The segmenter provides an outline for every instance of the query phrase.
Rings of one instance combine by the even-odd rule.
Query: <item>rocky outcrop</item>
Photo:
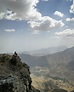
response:
[[[4,54],[0,55],[0,92],[41,92],[39,90],[35,89],[32,85],[32,80],[30,76],[30,71],[29,67],[26,63],[22,63],[20,58],[19,57],[16,52],[12,55]]]
[[[51,92],[69,92],[67,90],[61,89],[55,89]]]

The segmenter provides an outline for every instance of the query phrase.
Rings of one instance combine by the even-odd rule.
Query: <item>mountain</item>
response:
[[[72,60],[74,60],[74,47],[70,48],[69,48],[61,52],[56,53],[51,55],[47,55],[46,57],[50,65],[51,64],[53,63],[53,64],[57,63],[61,64],[62,63],[66,64]]]
[[[74,90],[74,47],[70,48],[69,48],[63,51],[55,53],[50,55],[38,56],[32,56],[28,54],[19,54],[19,57],[17,53],[12,54],[14,55],[4,54],[0,54],[0,92],[18,92],[16,91],[21,92],[73,92]],[[30,76],[30,69],[31,71],[31,78]],[[31,67],[31,68],[29,67],[30,65]],[[35,87],[35,88],[33,87],[34,85]],[[21,60],[20,58],[21,56]],[[38,89],[40,90],[37,90]]]
[[[70,82],[63,78],[57,77],[53,77],[49,75],[50,76],[41,76],[31,75],[32,79],[32,85],[33,85],[42,92],[70,92],[74,90],[74,85],[70,83]]]
[[[74,69],[74,60],[73,60],[69,62],[67,66],[72,72]]]
[[[19,54],[23,62],[25,61],[30,67],[40,66],[45,67],[43,66],[48,66],[48,62],[46,58],[46,56],[32,56],[28,54]]]
[[[40,56],[34,56],[27,54],[19,54],[23,62],[25,61],[26,63],[33,67],[38,66],[49,66],[57,64],[62,64],[60,63],[66,64],[73,60],[74,60],[74,47],[70,48],[69,48],[63,51],[52,54],[48,55]]]
[[[43,74],[42,69],[43,71],[44,66],[46,69],[47,67],[46,71],[44,71],[44,75],[46,73],[48,74],[46,75],[51,74],[51,76],[56,76],[64,78],[72,82],[74,82],[74,68],[73,70],[74,66],[74,47],[70,47],[72,48],[69,48],[63,51],[55,53],[50,55],[40,56],[32,56],[28,54],[27,55],[25,54],[20,54],[20,56],[23,62],[25,61],[30,67],[31,65],[31,72],[36,74],[36,72],[38,76],[38,72],[36,71],[33,70],[36,70],[36,66],[41,67],[40,70],[37,70],[40,71],[41,74]],[[50,71],[47,72],[47,68],[48,69]]]
[[[45,48],[37,50],[25,52],[22,52],[22,54],[29,54],[33,56],[42,56],[52,54],[58,52],[64,51],[64,50],[68,48],[65,46],[59,46],[57,47],[53,47]]]
[[[26,63],[22,63],[20,58],[17,54],[16,52],[12,55],[4,54],[0,54],[0,92],[40,92],[40,91],[34,88],[31,84],[32,84],[32,80],[30,76],[30,71],[29,67]]]

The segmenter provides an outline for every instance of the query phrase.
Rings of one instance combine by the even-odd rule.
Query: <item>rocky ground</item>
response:
[[[30,70],[29,66],[25,63],[22,63],[20,58],[19,57],[16,52],[12,55],[4,54],[0,54],[0,92],[40,92],[40,91],[34,88],[31,84],[32,84],[32,80],[30,76]]]

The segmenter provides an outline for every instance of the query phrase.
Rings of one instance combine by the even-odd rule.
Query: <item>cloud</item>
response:
[[[74,22],[74,18],[66,18],[66,21],[70,22]]]
[[[70,7],[69,13],[70,11],[70,13],[74,13],[74,0],[73,0],[73,3]]]
[[[30,21],[27,23],[29,23],[31,28],[33,29],[31,30],[37,30],[46,31],[51,30],[57,28],[65,26],[63,25],[65,24],[61,21],[58,21],[47,16],[45,16],[40,19],[42,20],[34,21]]]
[[[6,14],[2,12],[1,14],[0,12],[0,19],[3,19],[3,16]]]
[[[58,21],[48,16],[41,16],[43,15],[39,12],[38,11],[36,7],[39,2],[39,0],[0,0],[0,19],[4,19],[3,18],[11,20],[17,20],[15,19],[22,20],[27,20],[27,22],[30,26],[31,29],[39,31],[42,30],[50,30],[64,26],[64,23],[62,21]],[[60,17],[63,17],[63,14],[59,12],[58,13]]]
[[[16,19],[13,19],[13,16],[17,14],[12,12],[13,11],[8,10],[5,12],[0,13],[0,20],[3,19],[14,20]]]
[[[66,29],[60,32],[58,32],[54,33],[58,36],[67,37],[74,37],[74,29]]]
[[[43,0],[41,1],[46,1],[46,2],[50,0]]]
[[[64,15],[64,14],[58,11],[56,11],[55,10],[54,15],[60,16],[58,17],[63,17]]]
[[[73,1],[71,0],[65,0],[68,1]]]
[[[10,32],[15,32],[15,29],[6,29],[3,31]]]
[[[31,19],[35,18],[39,18],[41,15],[37,10],[36,8],[35,8],[37,4],[39,1],[40,0],[0,0],[0,15],[3,13],[7,15],[4,17],[7,18],[6,16],[10,17],[9,16],[12,18],[13,19],[20,19],[21,20],[25,19],[29,19],[33,18]],[[11,11],[15,13],[15,14],[12,15],[14,16],[10,16],[13,14],[11,12],[10,15],[7,14],[8,11]],[[9,18],[9,19],[10,19],[11,18]]]

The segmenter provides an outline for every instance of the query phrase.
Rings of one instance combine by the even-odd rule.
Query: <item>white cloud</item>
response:
[[[41,1],[46,1],[46,2],[50,0],[43,0]]]
[[[74,37],[74,29],[66,29],[60,32],[58,32],[54,33],[58,36],[69,37]]]
[[[74,18],[66,18],[66,21],[70,22],[74,22]]]
[[[0,13],[0,19],[5,19],[12,20],[16,20],[12,17],[16,15],[16,13],[11,12],[13,11],[8,10],[5,12]]]
[[[64,15],[64,14],[58,11],[56,11],[55,10],[54,15],[60,16],[58,17],[63,17]]]
[[[74,13],[74,0],[73,0],[73,3],[70,7],[69,13],[70,11],[70,13]]]
[[[63,25],[65,24],[61,21],[58,21],[47,16],[45,16],[40,19],[42,20],[35,21],[31,21],[27,22],[31,25],[30,26],[33,30],[37,30],[46,31],[51,30],[57,28],[65,26]]]
[[[15,32],[15,29],[6,29],[3,31],[10,32]]]
[[[5,18],[11,20],[19,19],[20,20],[27,20],[28,23],[33,30],[38,30],[36,31],[43,30],[49,30],[60,27],[64,26],[64,23],[62,21],[58,21],[48,16],[41,16],[43,15],[39,12],[38,11],[36,7],[39,1],[40,0],[0,0],[0,19]],[[59,12],[58,11],[59,15],[57,16],[63,17],[63,14]]]
[[[71,0],[65,0],[68,1],[73,1]]]
[[[10,17],[13,19],[21,19],[19,20],[28,19],[32,19],[30,18],[34,19],[32,18],[38,18],[42,15],[36,10],[38,9],[35,8],[37,4],[39,1],[40,0],[0,0],[0,14],[3,13],[7,14],[8,10],[10,10],[15,13],[13,16]],[[5,18],[7,18],[6,16]],[[10,14],[11,16],[11,13]],[[9,15],[8,14],[8,16],[9,16]]]
[[[1,14],[0,12],[0,19],[3,19],[3,16],[6,14],[2,12]]]

